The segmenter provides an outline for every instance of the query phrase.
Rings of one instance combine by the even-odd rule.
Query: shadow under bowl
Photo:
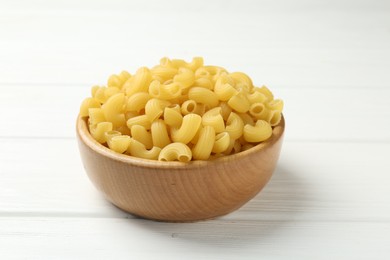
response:
[[[179,222],[189,222],[213,218],[227,214],[239,208],[260,192],[270,179],[275,168],[281,149],[285,126],[284,117],[273,130],[273,134],[270,139],[248,150],[235,154],[208,161],[192,161],[188,163],[154,161],[117,153],[98,143],[89,133],[86,119],[79,117],[77,121],[77,136],[79,148],[84,167],[90,179],[97,189],[101,191],[109,201],[118,207],[130,213],[141,217],[160,221]]]

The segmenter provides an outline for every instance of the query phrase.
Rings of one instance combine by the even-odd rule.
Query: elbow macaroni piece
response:
[[[177,69],[170,67],[163,66],[159,65],[160,66],[155,66],[155,67],[151,69],[152,74],[154,79],[156,79],[160,81],[161,83],[171,79],[177,74]]]
[[[180,142],[176,142],[168,145],[162,149],[159,155],[158,160],[161,161],[170,161],[189,162],[192,158],[192,153],[189,147],[186,145]]]
[[[169,100],[177,98],[182,95],[180,85],[176,83],[167,83],[161,84],[159,81],[155,80],[150,84],[149,89],[149,93],[152,97],[164,100]]]
[[[151,133],[146,130],[145,127],[144,127],[140,125],[133,125],[131,128],[131,135],[133,139],[138,141],[145,145],[146,149],[151,149],[153,146],[153,142]]]
[[[228,132],[231,138],[231,139],[235,140],[239,138],[242,134],[244,125],[244,123],[240,116],[237,114],[233,112],[232,111],[226,123],[226,126],[225,131]]]
[[[234,96],[238,94],[238,92],[232,85],[228,83],[228,77],[226,76],[221,76],[216,82],[214,89],[214,91],[218,97],[220,101],[227,101],[231,99]]]
[[[193,100],[187,100],[182,104],[181,109],[181,111],[183,115],[186,115],[194,113],[194,114],[203,115],[205,111],[206,108],[205,107],[203,104],[199,104],[197,103]]]
[[[100,143],[105,143],[106,141],[105,133],[113,130],[113,126],[111,122],[102,122],[95,125],[91,125],[89,126],[91,134],[94,138],[96,140]]]
[[[179,105],[176,105],[172,107],[171,106],[165,107],[164,111],[164,115],[163,115],[165,123],[171,127],[180,127],[182,123],[183,117],[181,113],[181,110]]]
[[[145,145],[138,141],[131,138],[130,141],[128,148],[126,152],[126,153],[136,157],[142,158],[144,159],[157,160],[161,150],[161,148],[153,146],[152,149],[148,150],[146,149]]]
[[[89,124],[91,125],[95,125],[101,122],[103,122],[108,121],[105,118],[104,111],[100,108],[91,108],[88,110],[89,120]]]
[[[245,87],[244,88],[248,89],[248,90],[253,88],[253,84],[252,81],[249,76],[244,73],[240,72],[234,72],[229,74],[229,76],[234,80],[236,84],[241,84]]]
[[[149,130],[151,127],[151,123],[146,115],[140,115],[131,118],[127,120],[127,126],[130,130],[133,125],[139,125],[145,127],[145,129]]]
[[[223,132],[216,135],[214,144],[213,145],[212,152],[216,154],[222,153],[227,150],[230,144],[230,136],[227,132]]]
[[[178,74],[173,78],[173,82],[178,84],[180,85],[183,90],[192,86],[195,80],[195,76],[193,71],[190,69],[188,69],[183,67],[178,70]]]
[[[125,96],[124,93],[119,93],[110,97],[102,106],[102,107],[106,120],[113,123],[114,127],[120,126],[124,124],[125,120],[125,117],[123,111],[124,104],[125,100]]]
[[[194,101],[198,103],[201,103],[205,105],[209,108],[213,108],[217,106],[219,102],[218,97],[215,93],[209,89],[201,87],[194,87],[189,90],[188,95],[189,99]]]
[[[202,117],[202,122],[203,126],[212,126],[214,129],[216,133],[220,133],[224,131],[225,129],[225,125],[224,120],[221,114],[221,107],[216,107],[206,112]]]
[[[101,106],[100,102],[95,99],[91,97],[84,99],[84,100],[81,105],[80,110],[80,115],[81,117],[85,117],[89,115],[89,109],[94,108],[100,108]]]
[[[206,78],[199,78],[194,81],[194,87],[201,87],[212,90],[214,89],[214,86],[210,79]]]
[[[272,128],[270,124],[266,121],[262,120],[258,120],[255,126],[247,125],[245,125],[243,132],[244,138],[246,141],[251,143],[256,142],[261,142],[268,139],[272,134]]]
[[[79,116],[84,118],[88,124],[91,136],[98,142],[116,152],[147,159],[166,161],[175,161],[187,162],[191,160],[204,160],[213,159],[247,150],[271,137],[274,127],[280,124],[284,104],[282,100],[275,99],[271,91],[265,86],[258,87],[254,85],[250,77],[242,72],[236,72],[230,73],[222,67],[205,65],[202,57],[194,57],[190,63],[180,59],[170,59],[165,57],[161,59],[159,64],[151,68],[142,67],[133,75],[126,71],[111,75],[108,79],[106,86],[93,86],[91,90],[91,97],[84,99],[81,104]]]
[[[153,122],[151,126],[151,132],[152,142],[154,145],[155,146],[162,148],[163,148],[169,144],[171,143],[168,132],[167,127],[163,120],[159,119],[159,120]]]
[[[129,97],[127,101],[126,107],[126,111],[129,112],[135,112],[139,113],[141,110],[145,109],[145,106],[147,103],[152,97],[146,92],[138,92]]]
[[[192,154],[194,159],[197,160],[206,160],[210,157],[215,141],[216,136],[215,135],[215,131],[213,127],[209,126],[204,126],[206,127],[202,128],[199,134],[199,137],[197,142],[192,150]]]
[[[146,67],[142,67],[136,72],[135,76],[128,79],[123,86],[126,92],[126,95],[129,97],[135,93],[142,92],[147,92],[150,83],[152,79],[152,75],[150,70]]]
[[[169,106],[170,104],[171,103],[165,100],[161,100],[154,98],[148,101],[145,106],[145,114],[148,118],[150,122],[154,122],[153,121],[158,119],[163,114],[165,107]]]
[[[240,113],[246,113],[250,108],[250,104],[247,98],[243,92],[240,92],[230,98],[228,102],[227,102],[230,107],[234,110]]]
[[[183,119],[182,124],[179,129],[172,129],[171,137],[174,142],[180,142],[186,144],[187,144],[193,139],[201,125],[202,118],[199,115],[195,114],[189,114],[183,117]]]
[[[118,135],[111,138],[107,141],[109,148],[118,153],[123,153],[127,150],[130,143],[130,136],[124,135]]]

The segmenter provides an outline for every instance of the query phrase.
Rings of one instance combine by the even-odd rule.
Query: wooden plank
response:
[[[317,11],[326,12],[330,10],[338,10],[346,12],[356,11],[377,12],[389,11],[390,7],[389,2],[379,1],[373,2],[365,0],[355,0],[353,6],[347,1],[330,0],[325,3],[320,0],[298,0],[293,2],[280,0],[276,1],[253,1],[249,0],[233,1],[214,0],[206,6],[201,4],[206,0],[199,0],[199,4],[190,7],[185,5],[181,5],[181,0],[170,0],[163,4],[157,0],[151,0],[147,2],[141,1],[135,1],[129,2],[121,0],[112,0],[108,2],[104,0],[86,0],[82,2],[75,0],[59,0],[54,3],[49,0],[33,0],[28,2],[2,1],[2,10],[11,11],[65,11],[80,11],[87,12],[91,10],[96,11],[115,11],[128,10],[137,12],[147,10],[151,11],[182,12],[197,12],[201,11],[208,12],[213,12],[221,10],[240,13],[242,12],[253,13],[281,12],[292,11],[296,12]]]
[[[323,141],[336,140],[353,141],[357,140],[390,141],[390,104],[388,100],[390,89],[382,88],[366,88],[353,90],[346,88],[302,88],[296,89],[272,87],[276,97],[282,98],[285,102],[286,132],[286,140],[306,140]],[[80,104],[84,98],[90,95],[90,86],[85,85],[69,86],[10,86],[4,88],[0,96],[0,111],[3,122],[0,126],[0,137],[64,137],[69,138],[75,136],[75,122]]]
[[[347,86],[351,88],[373,86],[389,87],[388,72],[390,65],[390,36],[386,31],[390,16],[382,10],[375,12],[367,8],[351,8],[344,12],[336,8],[343,5],[332,6],[307,4],[306,8],[296,12],[283,9],[270,11],[255,2],[246,4],[241,12],[237,11],[234,3],[223,13],[218,13],[218,20],[212,8],[201,8],[197,11],[190,9],[179,11],[182,5],[168,11],[170,5],[166,6],[167,11],[152,9],[147,12],[138,10],[136,5],[133,10],[123,3],[119,6],[105,9],[94,4],[94,9],[87,11],[84,5],[63,3],[63,8],[50,4],[33,7],[15,7],[17,10],[2,13],[2,32],[0,36],[0,84],[24,84],[28,83],[43,84],[92,84],[103,81],[110,74],[126,69],[133,71],[141,65],[153,66],[163,56],[190,58],[195,55],[204,55],[207,63],[223,65],[232,70],[242,70],[252,75],[258,84],[289,86]],[[163,28],[172,28],[157,30],[156,24]],[[222,8],[216,4],[213,8]],[[180,24],[176,21],[187,21]]]
[[[43,218],[2,218],[0,224],[0,254],[7,259],[51,259],[55,258],[70,259],[166,259],[255,259],[263,258],[270,259],[386,259],[390,257],[389,241],[390,223],[345,222],[285,221],[241,221],[233,222],[217,220],[185,224],[152,222],[144,220],[128,219]]]
[[[285,141],[281,157],[276,172],[271,181],[259,195],[241,209],[222,218],[229,221],[244,220],[285,221],[291,219],[302,221],[390,221],[390,175],[390,162],[387,158],[390,151],[389,143],[341,143],[291,142]],[[23,139],[8,140],[1,140],[2,146],[0,153],[0,216],[18,217],[23,216],[83,217],[116,218],[131,217],[108,203],[94,188],[84,172],[79,156],[75,140],[63,140]]]

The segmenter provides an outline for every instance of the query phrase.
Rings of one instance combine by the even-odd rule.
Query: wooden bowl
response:
[[[232,155],[208,161],[191,161],[190,163],[153,161],[116,153],[94,140],[90,134],[85,119],[79,117],[77,121],[77,137],[82,160],[86,171],[93,184],[116,206],[135,215],[154,220],[174,222],[187,222],[213,218],[227,214],[241,207],[258,193],[268,182],[275,168],[280,153],[285,125],[283,117],[280,124],[274,128],[272,138],[248,150]]]

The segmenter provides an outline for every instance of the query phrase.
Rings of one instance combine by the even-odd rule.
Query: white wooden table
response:
[[[390,259],[390,1],[245,1],[124,1],[47,1],[0,1],[0,259]],[[110,74],[126,69],[132,71],[142,65],[152,66],[163,56],[189,59],[197,55],[203,55],[207,63],[221,65],[232,71],[239,70],[247,72],[257,84],[267,84],[278,97],[285,99],[286,135],[281,157],[276,172],[268,185],[259,195],[238,211],[219,219],[187,224],[160,223],[136,218],[112,206],[93,187],[83,170],[76,143],[74,125],[80,103],[93,84],[104,84]]]

